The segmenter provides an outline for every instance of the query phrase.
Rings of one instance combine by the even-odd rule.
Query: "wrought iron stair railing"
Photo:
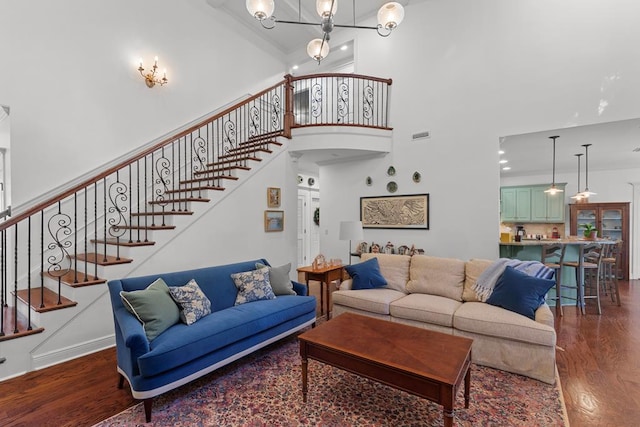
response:
[[[308,126],[341,125],[387,128],[388,106],[390,80],[349,74],[321,74],[299,77],[287,76],[279,83],[154,145],[49,199],[14,215],[0,223],[0,296],[3,314],[0,318],[0,341],[39,332],[44,328],[33,325],[32,314],[76,305],[63,295],[63,286],[78,287],[100,284],[108,280],[102,268],[134,261],[121,255],[121,248],[154,245],[151,233],[175,229],[171,217],[193,214],[192,203],[208,202],[215,194],[239,179],[240,174],[282,145],[276,138],[283,136],[291,139],[291,128]]]

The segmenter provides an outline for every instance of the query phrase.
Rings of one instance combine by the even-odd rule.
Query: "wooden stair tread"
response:
[[[106,283],[106,279],[101,279],[95,276],[87,274],[85,279],[85,273],[82,271],[77,271],[72,269],[62,276],[58,276],[50,273],[51,272],[43,272],[42,275],[58,281],[58,277],[63,282],[69,286],[74,288],[79,287],[95,285]]]
[[[135,212],[131,213],[131,216],[159,216],[180,215],[193,215],[193,211],[158,211],[150,212],[146,211],[148,212]]]
[[[223,191],[225,190],[225,188],[220,186],[201,186],[197,187],[187,188],[187,187],[174,190],[168,190],[164,193],[171,194],[179,193],[194,192],[198,192],[202,190],[206,190]]]
[[[220,166],[224,164],[232,163],[233,162],[254,161],[261,162],[262,160],[263,159],[257,157],[243,156],[239,156],[241,157],[230,158],[226,158],[223,160],[219,160],[215,162],[205,164],[209,167],[214,166]],[[233,157],[228,155],[225,157]]]
[[[223,175],[217,175],[219,176],[214,176],[199,178],[194,178],[186,180],[182,180],[178,183],[181,185],[184,185],[192,183],[205,182],[217,180],[222,179],[234,180],[238,180],[239,178],[238,177]]]
[[[125,230],[171,230],[176,228],[176,226],[172,225],[129,225],[125,226],[118,226],[118,229]]]
[[[260,152],[264,153],[269,154],[273,153],[273,150],[262,148],[259,146],[253,146],[249,147],[241,147],[229,150],[229,154],[219,156],[219,159],[224,159],[242,154],[255,153]]]
[[[2,307],[2,310],[4,330],[0,332],[0,341],[5,341],[43,332],[45,328],[39,327],[32,327],[31,331],[27,322],[27,317],[18,312],[18,317],[16,320],[13,307]],[[5,335],[1,335],[3,331]],[[16,328],[18,332],[15,332]]]
[[[58,294],[47,288],[36,287],[29,290],[27,289],[19,290],[17,294],[18,298],[26,304],[28,304],[29,292],[31,296],[31,307],[37,312],[41,313],[61,309],[72,307],[77,305],[77,302],[71,300],[63,296],[59,296],[60,304],[58,304]],[[41,295],[44,303],[44,307],[40,307],[41,301]]]
[[[170,204],[176,203],[191,202],[208,202],[211,200],[206,198],[185,197],[187,198],[170,199],[153,201],[149,201],[148,203],[153,205]]]
[[[108,239],[92,239],[90,243],[99,244],[103,244],[120,246],[127,247],[150,246],[155,245],[155,241],[133,241],[131,242],[126,239],[106,238]]]
[[[216,174],[227,171],[234,170],[242,170],[247,171],[251,170],[251,167],[245,166],[230,166],[232,167],[227,167],[211,168],[199,171],[194,172],[194,176],[199,176],[205,174]]]
[[[134,260],[130,259],[121,257],[119,259],[115,256],[99,254],[92,252],[93,253],[79,254],[74,258],[96,264],[105,266],[110,265],[114,265],[130,263]]]

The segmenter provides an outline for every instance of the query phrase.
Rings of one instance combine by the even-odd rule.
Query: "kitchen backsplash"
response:
[[[553,232],[553,228],[556,227],[559,233],[561,238],[565,237],[569,234],[567,229],[565,230],[565,223],[527,223],[525,224],[517,224],[523,226],[527,236],[531,234],[535,236],[538,234],[543,236],[545,235],[551,237]],[[502,223],[501,229],[504,227],[508,227],[511,229],[511,233],[515,235],[516,227],[516,223]]]

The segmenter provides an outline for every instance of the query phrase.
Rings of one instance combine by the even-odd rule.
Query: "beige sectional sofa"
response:
[[[352,312],[465,337],[473,339],[472,362],[479,364],[527,376],[551,384],[555,383],[555,355],[556,337],[553,314],[547,304],[540,305],[535,314],[535,321],[516,313],[479,301],[471,288],[482,271],[492,264],[491,260],[463,260],[419,255],[410,256],[381,254],[362,254],[362,262],[377,256],[381,272],[388,284],[382,288],[351,290],[351,279],[343,281],[339,290],[332,293],[334,317],[345,312]]]

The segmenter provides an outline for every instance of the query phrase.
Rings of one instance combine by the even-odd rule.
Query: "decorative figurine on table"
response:
[[[398,246],[397,253],[400,255],[408,255],[409,253],[410,248],[408,246],[404,245],[403,245],[399,247]]]
[[[315,270],[321,269],[325,267],[326,265],[326,260],[324,256],[325,255],[319,254],[320,255],[316,256],[311,267]]]
[[[390,241],[385,245],[384,252],[386,254],[393,254],[394,252],[394,246]]]
[[[372,243],[371,248],[371,253],[380,253],[380,245],[376,244],[377,243]]]
[[[363,242],[360,243],[357,250],[360,254],[369,252],[369,247],[367,243],[363,241]]]

